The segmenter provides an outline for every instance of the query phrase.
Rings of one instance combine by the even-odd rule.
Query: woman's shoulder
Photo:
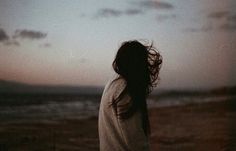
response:
[[[122,76],[118,74],[114,74],[110,80],[109,81],[106,87],[108,93],[112,93],[114,98],[117,98],[125,88],[126,86],[126,81]]]
[[[132,101],[130,96],[125,89],[126,87],[126,81],[121,75],[117,75],[112,82],[110,89],[112,91],[110,91],[112,95],[112,100],[115,102],[116,106],[115,111],[119,116],[127,111],[131,105]],[[120,97],[121,96],[123,97]]]
[[[121,87],[126,85],[126,81],[121,75],[117,74],[115,74],[112,81],[112,84],[117,87]]]

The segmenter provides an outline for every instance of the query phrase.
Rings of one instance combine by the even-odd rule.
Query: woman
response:
[[[146,98],[156,84],[158,77],[162,61],[161,55],[158,53],[152,45],[146,46],[137,41],[127,41],[122,44],[117,53],[112,65],[116,75],[109,81],[105,87],[102,97],[99,110],[99,126],[98,124],[100,147],[100,151],[150,151],[149,144],[150,128],[147,109]]]

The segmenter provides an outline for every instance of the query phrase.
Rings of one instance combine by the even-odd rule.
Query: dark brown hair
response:
[[[142,123],[143,129],[146,135],[150,134],[150,127],[148,115],[146,99],[148,95],[157,84],[159,77],[159,71],[161,67],[162,62],[162,58],[158,51],[153,47],[153,43],[150,45],[144,45],[136,40],[131,41],[127,41],[122,44],[117,53],[112,65],[115,72],[122,76],[125,80],[127,84],[124,90],[115,102],[118,102],[122,97],[122,93],[127,92],[131,96],[132,104],[127,111],[119,115],[121,119],[126,119],[133,115],[137,110],[141,111],[142,115]]]

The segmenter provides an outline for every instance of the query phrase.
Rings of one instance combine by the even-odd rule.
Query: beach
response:
[[[236,151],[236,106],[231,102],[211,102],[209,103],[203,103],[199,104],[176,107],[171,107],[156,109],[151,110],[150,114],[152,131],[151,144],[153,151],[206,151],[214,150],[215,151]]]
[[[227,100],[225,101],[211,102],[194,104],[190,104],[182,106],[158,107],[149,109],[149,114],[151,125],[151,129],[152,133],[150,138],[150,142],[152,151],[208,151],[212,150],[217,151],[236,151],[236,103]],[[97,116],[96,116],[84,119],[66,119],[54,120],[42,122],[32,121],[34,122],[25,121],[14,123],[8,123],[0,122],[0,151],[81,151],[99,151],[99,144],[97,126]]]

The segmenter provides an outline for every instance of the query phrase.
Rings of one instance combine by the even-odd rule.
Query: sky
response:
[[[163,62],[160,74],[159,88],[209,88],[236,85],[236,72],[235,68],[236,62],[236,1],[230,0],[158,0],[71,0],[0,0],[0,79],[5,80],[10,80],[32,84],[54,84],[88,86],[104,86],[113,73],[111,65],[117,50],[123,41],[136,39],[141,41],[146,44],[153,41],[155,46],[161,54],[163,58]]]

